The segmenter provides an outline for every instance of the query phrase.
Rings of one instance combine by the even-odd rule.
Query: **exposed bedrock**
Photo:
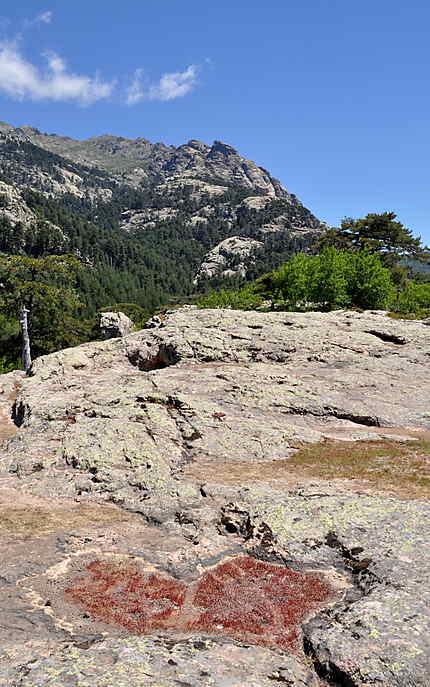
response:
[[[429,687],[429,555],[428,446],[430,435],[430,330],[421,322],[391,320],[383,312],[269,313],[185,309],[169,312],[158,327],[102,342],[87,344],[37,359],[29,377],[9,375],[0,380],[2,433],[0,487],[0,592],[6,616],[0,627],[0,686],[10,687],[106,685],[267,685],[279,682],[295,687],[316,687],[323,684],[356,687]],[[150,635],[135,636],[128,625],[92,616],[91,598],[73,609],[66,597],[70,569],[84,575],[80,560],[93,567],[98,606],[120,599],[128,614],[143,612],[137,597],[130,598],[137,573],[125,578],[114,592],[99,561],[151,570],[187,591],[215,567],[244,556],[262,562],[253,566],[225,567],[227,578],[249,574],[249,588],[259,590],[257,570],[266,574],[263,564],[283,566],[286,575],[321,576],[336,588],[335,600],[301,618],[294,652],[234,631],[225,633],[224,622],[183,625],[180,636],[161,622]],[[317,447],[323,451],[360,440],[389,449],[390,470],[379,469],[385,454],[371,458],[379,479],[342,472],[329,479],[313,465],[293,461],[302,447]],[[418,465],[409,494],[396,445],[413,453]],[[268,617],[269,610],[256,591],[250,617]],[[228,595],[217,571],[212,582],[225,609]],[[149,612],[163,614],[163,594]],[[233,612],[232,628],[244,623]],[[219,609],[211,610],[213,619],[221,617]]]

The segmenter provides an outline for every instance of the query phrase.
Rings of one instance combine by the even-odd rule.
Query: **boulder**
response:
[[[134,322],[122,312],[103,312],[100,316],[100,329],[104,339],[123,337],[131,333]]]

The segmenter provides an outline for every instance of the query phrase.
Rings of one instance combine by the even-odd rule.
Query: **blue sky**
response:
[[[21,0],[0,10],[0,119],[16,125],[30,124],[44,131],[84,138],[109,132],[131,138],[139,136],[176,145],[195,137],[206,142],[221,139],[272,172],[320,218],[336,226],[344,216],[356,216],[393,209],[403,222],[430,244],[429,132],[430,94],[430,4],[426,0],[405,2],[397,0],[247,0],[125,0],[121,3],[110,0],[43,0]]]

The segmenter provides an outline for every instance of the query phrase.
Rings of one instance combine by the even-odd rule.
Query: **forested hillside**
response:
[[[240,157],[234,149],[219,143],[211,147],[194,141],[177,149],[147,142],[132,146],[124,138],[120,153],[102,137],[87,143],[87,148],[99,150],[94,160],[101,166],[89,166],[92,162],[88,152],[83,165],[81,161],[86,142],[70,143],[72,139],[43,135],[33,129],[13,129],[4,125],[0,137],[0,251],[10,254],[23,254],[38,257],[49,254],[73,253],[86,265],[79,278],[79,287],[89,315],[101,306],[119,302],[136,302],[149,311],[174,299],[188,297],[196,290],[205,290],[209,281],[213,284],[250,279],[280,264],[291,251],[308,248],[324,227],[304,206],[265,171]],[[206,273],[201,267],[210,251],[226,239],[238,235],[252,245],[244,265],[235,254],[226,255],[219,268]],[[146,149],[138,170],[139,146]],[[135,157],[127,157],[130,147]]]

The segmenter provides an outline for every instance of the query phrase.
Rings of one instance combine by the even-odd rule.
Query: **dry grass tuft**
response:
[[[259,484],[263,483],[279,489],[291,489],[311,483],[328,481],[342,489],[377,491],[408,499],[430,499],[430,439],[426,431],[408,432],[410,436],[417,435],[417,440],[392,439],[351,441],[326,439],[317,444],[301,444],[294,447],[298,450],[292,456],[279,460],[253,462],[215,461],[204,461],[196,460],[185,467],[183,475],[186,481],[232,485]],[[396,434],[395,428],[389,432]],[[404,435],[406,430],[399,430]]]
[[[337,442],[329,439],[318,444],[302,446],[287,462],[292,471],[299,471],[304,476],[329,480],[339,479],[348,480],[360,480],[379,490],[392,492],[410,498],[428,498],[430,494],[430,440],[423,439],[419,440],[403,441],[386,439],[378,441]]]
[[[127,515],[114,507],[106,506],[76,505],[78,506],[51,508],[31,505],[7,505],[0,502],[0,536],[30,537],[47,535],[54,532],[63,531],[68,528],[80,528],[89,525],[119,522],[127,519]]]

